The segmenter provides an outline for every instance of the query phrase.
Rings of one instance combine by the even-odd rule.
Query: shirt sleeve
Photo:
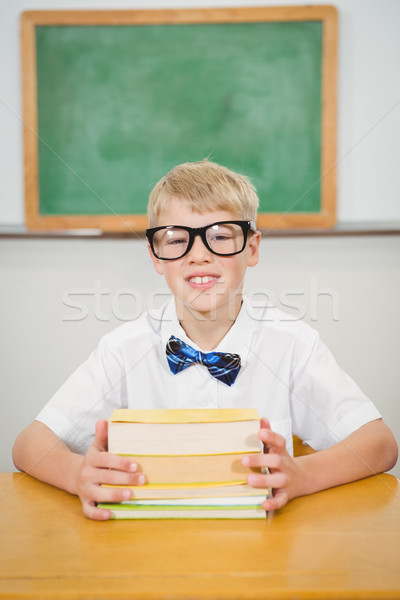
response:
[[[381,415],[373,403],[360,389],[350,376],[339,367],[330,351],[320,340],[318,335],[316,332],[311,342],[304,351],[293,373],[290,387],[291,409],[293,417],[293,433],[316,450],[321,450],[341,441],[358,428],[370,421],[381,418]]]
[[[102,338],[98,347],[89,357],[67,380],[49,401],[36,418],[50,428],[57,436],[61,438],[72,451],[82,454],[86,453],[95,436],[95,424],[98,419],[108,418],[114,408],[121,408],[122,390],[124,386],[124,377],[118,350],[109,344],[106,338]]]

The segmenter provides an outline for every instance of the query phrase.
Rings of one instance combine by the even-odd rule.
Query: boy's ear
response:
[[[260,231],[256,231],[249,239],[247,244],[248,252],[248,260],[247,264],[251,267],[257,265],[259,258],[259,249],[261,237]]]
[[[153,263],[155,269],[158,274],[163,275],[164,272],[163,267],[163,261],[161,261],[155,257],[152,251],[150,244],[148,242],[147,246],[148,246],[149,253]]]

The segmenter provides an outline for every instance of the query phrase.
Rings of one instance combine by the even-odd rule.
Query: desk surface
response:
[[[390,475],[380,475],[306,497],[296,499],[264,521],[152,521],[96,522],[83,518],[78,498],[21,474],[0,474],[0,530],[1,534],[0,567],[0,598],[74,598],[141,599],[184,598],[196,599],[325,598],[400,598],[400,490],[398,480]]]

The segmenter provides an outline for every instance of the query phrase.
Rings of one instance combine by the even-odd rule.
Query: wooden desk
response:
[[[381,475],[295,500],[265,521],[156,521],[95,522],[82,517],[79,499],[21,474],[0,474],[0,525],[1,539],[0,562],[0,598],[76,599],[91,598],[113,599],[212,598],[258,599],[263,598],[349,598],[400,598],[400,501],[398,480],[391,475]]]

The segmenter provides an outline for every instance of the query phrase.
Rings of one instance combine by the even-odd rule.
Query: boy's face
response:
[[[150,252],[156,271],[164,276],[167,284],[175,298],[178,311],[181,307],[193,316],[212,319],[227,318],[235,320],[240,308],[243,283],[246,270],[248,266],[254,266],[258,261],[260,236],[259,232],[253,233],[249,232],[246,246],[242,252],[233,256],[218,256],[209,251],[204,244],[200,236],[196,236],[193,245],[188,254],[178,259],[167,261],[158,259]],[[227,221],[242,220],[235,213],[222,210],[212,211],[199,214],[194,212],[182,201],[171,199],[157,220],[157,226],[178,225],[196,228],[212,224],[219,221]]]

